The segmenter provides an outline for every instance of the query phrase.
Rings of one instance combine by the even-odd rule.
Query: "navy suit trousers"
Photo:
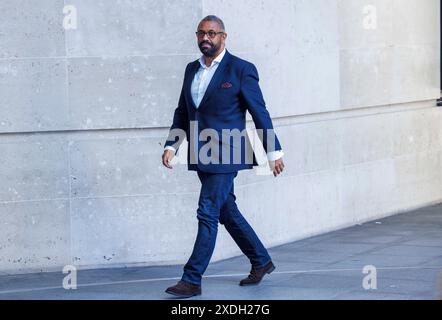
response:
[[[271,259],[267,251],[252,228],[242,215],[237,206],[234,191],[234,180],[238,173],[238,171],[231,173],[209,173],[198,170],[197,173],[201,183],[201,189],[199,199],[197,212],[198,226],[198,231],[192,254],[188,261],[185,265],[182,280],[192,284],[201,285],[202,276],[206,269],[212,256],[215,246],[218,228],[218,221],[224,226],[243,253],[247,256],[251,263],[252,267],[259,268],[268,263]]]

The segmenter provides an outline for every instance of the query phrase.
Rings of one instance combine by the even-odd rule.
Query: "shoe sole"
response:
[[[247,283],[243,284],[245,283],[241,284],[241,283],[238,285],[243,286],[250,286],[257,285],[261,282],[263,278],[258,282],[254,283]],[[268,274],[272,273],[275,269],[276,268],[274,265],[265,273]]]
[[[201,291],[200,293],[196,293],[191,295],[182,295],[171,291],[167,291],[167,289],[165,292],[179,298],[189,298],[195,296],[201,295]]]

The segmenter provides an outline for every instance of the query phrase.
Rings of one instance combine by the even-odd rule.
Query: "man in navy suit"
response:
[[[253,64],[231,54],[225,48],[226,33],[223,21],[215,16],[207,16],[199,23],[196,35],[199,48],[203,55],[200,59],[188,64],[185,71],[184,80],[177,108],[176,107],[162,158],[163,165],[172,170],[170,162],[185,138],[189,141],[187,155],[188,169],[197,172],[201,184],[201,188],[197,211],[198,233],[191,256],[185,265],[181,280],[175,285],[166,289],[166,292],[179,297],[189,297],[201,294],[201,280],[213,253],[217,234],[218,221],[224,226],[242,251],[248,258],[252,266],[248,277],[240,281],[240,285],[249,285],[258,284],[266,274],[271,273],[275,267],[267,251],[252,228],[238,209],[234,192],[234,180],[239,170],[250,169],[257,164],[255,156],[246,132],[246,110],[251,115],[275,177],[283,171],[284,165],[282,158],[283,154],[279,141],[276,135],[259,86],[259,76],[256,68]]]

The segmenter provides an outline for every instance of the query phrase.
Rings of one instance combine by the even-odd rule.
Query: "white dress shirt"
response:
[[[195,76],[192,82],[191,89],[191,95],[196,107],[198,108],[210,82],[215,72],[223,58],[226,52],[226,47],[212,62],[210,66],[206,66],[204,56],[203,54],[199,59],[200,67]],[[276,151],[268,152],[267,157],[269,161],[274,161],[281,158],[284,154],[281,149]],[[171,146],[166,146],[165,149],[171,150],[175,152],[177,150]]]
[[[224,50],[214,59],[208,68],[205,63],[204,56],[201,56],[199,60],[200,66],[199,70],[196,73],[191,86],[191,95],[196,107],[198,108],[204,95],[211,80],[225,54],[226,50],[224,47]]]

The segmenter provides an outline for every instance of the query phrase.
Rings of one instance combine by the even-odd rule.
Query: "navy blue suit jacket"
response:
[[[173,146],[177,151],[182,141],[179,137],[172,133],[172,129],[182,129],[185,133],[185,138],[189,141],[187,158],[189,170],[200,170],[205,172],[220,173],[234,172],[245,169],[252,169],[257,163],[251,144],[246,134],[235,141],[234,138],[223,139],[222,129],[237,129],[237,132],[246,133],[246,111],[248,110],[251,115],[258,133],[263,132],[259,136],[266,152],[281,150],[280,142],[274,133],[272,121],[266,107],[259,84],[259,77],[257,69],[253,64],[231,54],[227,50],[213,76],[198,108],[194,104],[191,94],[191,85],[195,75],[200,67],[199,59],[187,65],[178,105],[174,113],[173,120],[165,146]],[[211,129],[207,139],[201,139],[200,134],[203,129]],[[207,154],[210,160],[200,158],[199,154]],[[269,131],[274,134],[267,135]],[[213,135],[218,132],[218,136]],[[268,137],[272,139],[268,141]]]

